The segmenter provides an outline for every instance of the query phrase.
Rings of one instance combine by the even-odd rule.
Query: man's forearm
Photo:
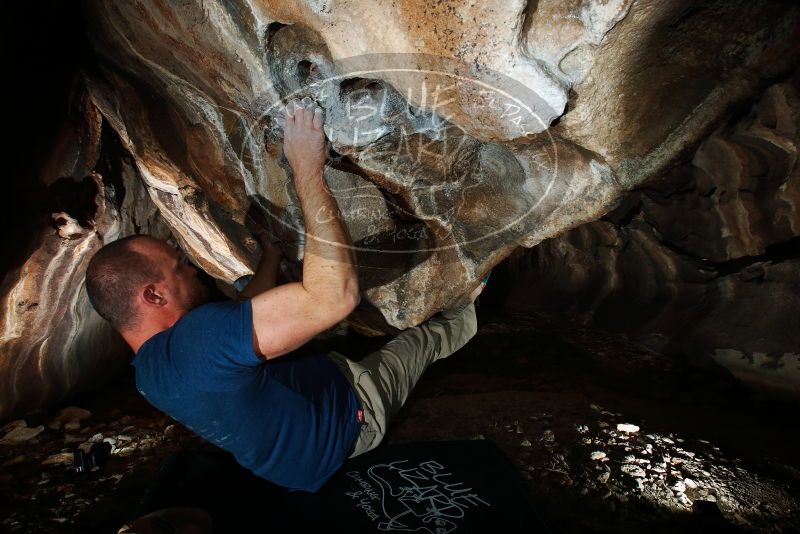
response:
[[[258,294],[273,288],[276,284],[280,263],[280,254],[271,254],[264,250],[260,261],[251,279],[245,287],[239,294],[239,298],[251,298]]]
[[[320,171],[312,175],[296,176],[295,183],[304,216],[306,232],[303,267],[303,285],[309,292],[331,299],[336,303],[337,299],[351,299],[358,300],[358,287],[354,253],[348,231],[343,222],[339,208]]]

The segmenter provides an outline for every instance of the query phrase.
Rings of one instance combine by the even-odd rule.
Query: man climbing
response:
[[[337,353],[301,356],[293,351],[347,317],[360,301],[352,244],[323,176],[326,157],[322,110],[309,100],[291,102],[285,109],[284,153],[292,169],[295,186],[304,216],[306,234],[302,281],[275,286],[280,254],[266,243],[258,269],[238,301],[204,303],[206,298],[195,269],[182,260],[182,255],[163,241],[147,236],[134,236],[108,244],[93,257],[86,272],[87,292],[96,310],[116,328],[133,350],[137,389],[154,405],[209,441],[232,453],[239,463],[260,477],[289,488],[316,492],[345,460],[378,446],[386,433],[387,422],[400,408],[429,364],[458,350],[477,332],[474,304],[444,312],[420,326],[406,330],[376,352],[357,363]],[[470,296],[473,301],[482,285]]]

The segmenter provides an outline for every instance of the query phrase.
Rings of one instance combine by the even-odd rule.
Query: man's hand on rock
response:
[[[323,110],[309,98],[305,97],[301,100],[291,100],[284,109],[285,121],[283,151],[293,171],[295,180],[306,180],[321,176],[326,160],[326,142],[323,128]]]
[[[262,232],[258,237],[262,251],[262,255],[260,261],[262,263],[278,263],[282,257],[282,251],[277,242],[273,242],[272,238],[268,232]]]

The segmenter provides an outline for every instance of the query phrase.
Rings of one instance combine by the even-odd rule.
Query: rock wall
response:
[[[664,179],[628,195],[620,207],[601,220],[580,227],[539,245],[534,250],[516,253],[510,258],[514,290],[508,304],[519,309],[547,309],[584,317],[607,329],[625,333],[659,352],[689,359],[694,364],[707,365],[714,362],[730,370],[737,378],[756,388],[796,398],[800,395],[800,323],[796,310],[800,309],[800,167],[797,160],[800,143],[800,75],[768,88],[755,104],[719,127],[698,147],[691,161],[673,168]]]
[[[89,255],[103,243],[134,231],[171,235],[197,265],[226,285],[251,272],[260,253],[251,233],[256,227],[266,228],[283,242],[287,277],[300,275],[303,227],[290,172],[280,152],[279,106],[289,97],[311,96],[324,108],[332,162],[326,173],[356,247],[363,303],[349,322],[365,333],[396,332],[460,301],[490,269],[520,246],[529,247],[605,215],[630,191],[664,175],[739,107],[798,66],[800,8],[792,2],[611,0],[513,1],[500,6],[486,2],[293,1],[129,0],[119,2],[87,1],[85,19],[93,54],[83,67],[77,96],[82,111],[53,153],[55,163],[81,154],[80,165],[53,164],[50,174],[26,178],[80,193],[70,209],[51,210],[52,225],[32,235],[22,263],[4,275],[0,368],[4,383],[0,417],[62,397],[90,376],[85,358],[114,359],[81,339],[103,329],[87,307],[80,282]],[[22,375],[29,395],[18,392]]]

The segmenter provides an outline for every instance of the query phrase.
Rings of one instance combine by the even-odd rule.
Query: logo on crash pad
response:
[[[373,465],[365,470],[353,470],[346,473],[355,488],[345,494],[365,515],[374,525],[377,530],[387,532],[414,532],[436,534],[444,534],[456,531],[465,520],[472,509],[492,507],[480,495],[460,481],[443,465],[436,461],[413,462],[406,460],[399,460],[389,463]]]

